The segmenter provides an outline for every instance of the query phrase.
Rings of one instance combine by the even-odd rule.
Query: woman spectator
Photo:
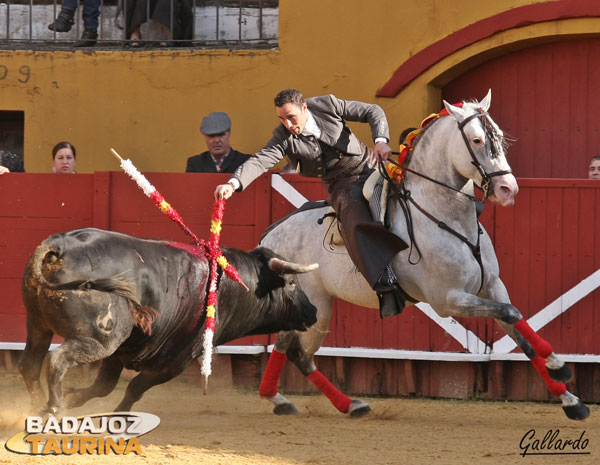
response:
[[[76,149],[71,143],[64,141],[55,145],[52,151],[53,160],[52,173],[67,174],[71,174],[75,173],[76,155]]]

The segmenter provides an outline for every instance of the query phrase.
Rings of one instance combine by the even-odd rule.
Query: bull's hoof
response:
[[[359,400],[352,400],[349,409],[349,413],[351,417],[355,418],[359,418],[364,416],[368,414],[371,410],[370,406],[366,402]]]
[[[563,364],[561,368],[556,369],[552,369],[548,368],[548,372],[551,379],[557,382],[563,383],[567,383],[571,381],[573,377],[573,373],[567,364]]]
[[[576,420],[585,420],[590,414],[590,409],[583,403],[580,400],[576,405],[568,406],[564,406],[562,407],[566,414],[569,419]]]
[[[61,413],[62,409],[59,408],[55,406],[49,407],[51,406],[48,406],[44,408],[39,412],[39,416],[43,418],[43,419],[47,419],[50,417],[59,417]]]
[[[281,403],[283,404],[276,405],[273,411],[274,415],[295,415],[299,414],[299,412],[292,403]]]

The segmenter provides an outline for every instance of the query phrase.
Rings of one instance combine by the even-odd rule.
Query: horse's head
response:
[[[455,140],[451,141],[453,149],[451,153],[452,161],[457,171],[483,189],[487,197],[503,206],[509,206],[514,204],[514,198],[518,191],[518,185],[505,156],[504,137],[501,130],[487,113],[491,102],[491,89],[481,102],[465,102],[462,107],[455,106],[444,101],[445,107],[449,114],[455,118],[458,124],[458,132]]]

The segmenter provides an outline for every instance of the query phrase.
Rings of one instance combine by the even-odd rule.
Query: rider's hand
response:
[[[387,161],[389,157],[392,153],[392,151],[388,144],[384,142],[379,142],[374,145],[373,155],[376,161]]]
[[[216,188],[214,195],[215,196],[215,200],[225,200],[229,199],[232,195],[234,191],[233,187],[231,184],[227,183],[227,184],[218,185]]]

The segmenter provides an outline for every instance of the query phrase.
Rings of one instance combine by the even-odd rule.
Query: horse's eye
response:
[[[482,139],[480,138],[474,138],[473,141],[474,144],[478,145],[482,143]]]

